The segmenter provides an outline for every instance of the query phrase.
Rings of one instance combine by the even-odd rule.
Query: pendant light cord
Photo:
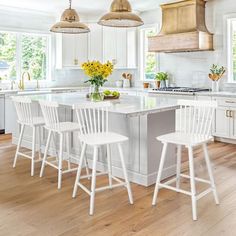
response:
[[[69,0],[69,9],[71,9],[72,1],[73,0]]]

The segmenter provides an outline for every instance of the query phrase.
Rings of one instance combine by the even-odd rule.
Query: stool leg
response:
[[[57,147],[56,142],[57,144],[56,139],[56,135],[57,134],[53,133],[53,143],[55,150],[57,162],[58,160],[58,156]]]
[[[188,147],[189,162],[190,176],[191,191],[192,207],[192,212],[193,220],[197,220],[197,208],[196,203],[197,205],[196,195],[195,178],[194,168],[194,164],[193,153],[192,147]]]
[[[67,155],[68,160],[67,161],[68,165],[68,169],[71,169],[71,165],[70,152],[70,144],[69,137],[69,133],[67,133],[66,136],[66,141]]]
[[[61,132],[60,137],[60,142],[59,146],[60,144],[59,153],[58,168],[58,189],[61,189],[62,175],[62,169],[63,153],[63,140],[64,136]]]
[[[111,159],[111,155],[110,146],[111,145],[107,144],[107,157],[108,167],[108,171],[109,185],[111,189],[112,187],[112,170]]]
[[[204,155],[206,163],[209,176],[211,182],[211,186],[213,193],[215,201],[215,202],[218,206],[219,202],[218,195],[216,189],[215,183],[212,171],[212,169],[210,161],[209,154],[208,156],[207,144],[203,144]]]
[[[41,126],[38,126],[38,143],[39,141],[38,155],[38,156],[41,161],[42,156],[41,149],[41,137],[42,139],[41,132]]]
[[[159,167],[158,174],[157,172],[157,177],[156,184],[153,197],[152,204],[153,206],[156,205],[158,192],[159,190],[159,186],[161,179],[161,177],[163,169],[166,156],[166,154],[168,143],[164,143],[164,145],[162,151]]]
[[[94,214],[94,204],[95,196],[96,180],[96,167],[98,155],[98,146],[95,146],[94,148],[93,163],[92,178],[91,187],[90,204],[90,209],[89,214],[92,215]]]
[[[45,149],[44,154],[44,155],[41,167],[40,176],[41,177],[42,177],[44,172],[47,156],[48,151],[50,142],[51,139],[52,131],[48,131],[48,135]]]
[[[128,181],[128,177],[125,163],[124,159],[123,150],[121,145],[119,142],[118,146],[120,157],[123,170],[124,178],[125,178],[126,186],[128,192],[128,196],[129,198],[130,204],[133,204],[133,198],[131,189],[129,179]]]
[[[34,176],[34,171],[35,155],[36,139],[36,128],[37,127],[33,126],[33,130],[32,145],[32,149],[31,164],[31,176]]]
[[[84,143],[83,145],[81,154],[78,167],[76,178],[73,191],[72,197],[75,198],[76,194],[77,194],[78,184],[78,183],[80,179],[81,172],[84,159],[85,155],[86,148],[86,144]]]
[[[176,188],[178,188],[179,190],[180,186],[180,182],[181,166],[181,153],[182,149],[181,145],[177,145],[177,164],[176,171],[177,175],[176,180]]]
[[[16,163],[17,161],[18,155],[22,141],[24,131],[25,127],[25,125],[20,125],[20,134],[18,142],[16,151],[14,160],[13,167],[14,169],[16,167]]]

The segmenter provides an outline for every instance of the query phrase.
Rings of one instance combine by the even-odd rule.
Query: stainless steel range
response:
[[[156,93],[154,92],[161,93],[177,93],[190,94],[194,94],[198,92],[208,92],[211,90],[209,89],[199,88],[183,87],[166,87],[164,88],[154,89],[150,92]]]

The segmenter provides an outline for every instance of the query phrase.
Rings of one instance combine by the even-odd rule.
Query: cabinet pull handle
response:
[[[230,111],[228,110],[226,110],[226,117],[230,117],[229,114]]]
[[[234,111],[230,110],[230,117],[233,118],[234,116]]]
[[[226,103],[235,104],[236,102],[236,101],[231,101],[227,100],[227,101],[224,102]]]

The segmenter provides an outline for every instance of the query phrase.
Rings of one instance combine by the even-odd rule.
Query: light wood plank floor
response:
[[[45,177],[41,179],[38,177],[40,166],[36,164],[36,177],[30,177],[30,161],[22,158],[18,161],[16,170],[12,168],[15,146],[11,144],[11,136],[0,136],[0,236],[18,235],[51,236],[57,235],[70,236],[76,235],[80,236],[89,235],[101,236],[146,235],[160,236],[165,235],[185,235],[194,236],[204,235],[211,236],[225,235],[230,236],[236,235],[236,145],[220,143],[214,143],[209,146],[213,164],[215,177],[221,204],[216,207],[211,194],[198,201],[198,213],[199,219],[196,223],[192,221],[190,197],[167,190],[160,190],[158,205],[152,208],[151,203],[154,186],[147,188],[134,184],[132,186],[135,203],[133,206],[129,205],[126,191],[119,189],[98,193],[96,196],[95,213],[94,217],[88,216],[89,196],[80,190],[76,199],[71,198],[75,174],[68,174],[64,176],[62,190],[57,191],[57,171],[47,166],[45,173]],[[206,177],[204,163],[201,150],[197,149],[195,153],[197,175]],[[107,179],[101,176],[98,180],[98,186],[107,183]],[[181,185],[185,188],[189,187],[189,181],[183,180]],[[183,162],[183,170],[187,171],[187,162]],[[199,184],[198,191],[206,186]],[[186,160],[186,151],[184,151],[184,159]]]

